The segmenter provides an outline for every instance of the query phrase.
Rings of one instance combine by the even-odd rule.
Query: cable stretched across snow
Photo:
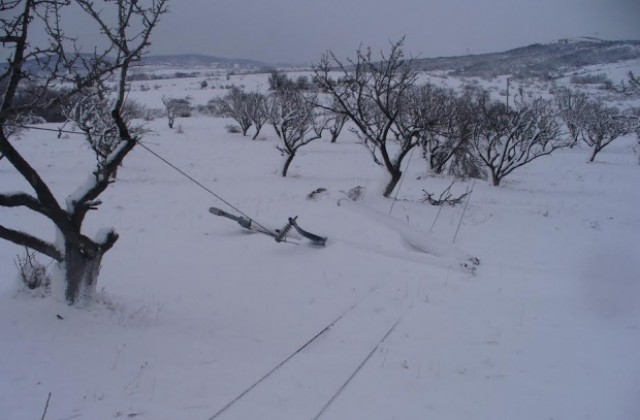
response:
[[[377,343],[369,353],[336,392],[322,408],[318,413],[312,420],[316,420],[320,418],[324,413],[344,390],[352,380],[370,359],[379,347],[388,337],[402,320],[402,317],[397,320],[385,334]]]
[[[317,333],[300,347],[283,360],[261,377],[255,382],[244,390],[220,409],[212,416],[207,419],[209,420],[213,420],[219,417],[223,413],[269,377],[320,337],[330,329],[350,312],[355,309],[361,301],[365,299],[375,290],[372,290],[360,300],[356,302],[344,311],[330,323]]]
[[[210,194],[246,218],[265,231],[275,236],[276,234],[259,223],[244,212],[203,184],[171,162],[154,151],[147,146],[142,141],[137,141],[136,143],[155,157],[173,169]],[[36,130],[57,132],[59,136],[63,133],[67,134],[84,135],[84,133],[76,131],[66,130],[61,128],[57,129],[29,126],[23,125],[22,128]]]

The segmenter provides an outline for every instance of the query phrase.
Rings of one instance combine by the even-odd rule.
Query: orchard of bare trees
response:
[[[344,61],[327,52],[313,67],[312,89],[300,77],[294,81],[285,73],[273,70],[268,77],[270,94],[247,93],[238,88],[231,89],[227,95],[211,102],[219,115],[233,119],[245,136],[253,125],[256,139],[264,122],[271,124],[282,143],[277,148],[286,158],[282,173],[284,177],[298,149],[328,133],[331,143],[335,143],[345,125],[372,156],[372,161],[386,169],[389,179],[382,194],[387,198],[395,190],[402,176],[403,161],[418,146],[428,166],[435,174],[448,174],[458,178],[473,178],[488,179],[497,187],[510,174],[529,163],[558,149],[583,143],[591,149],[588,161],[593,161],[599,152],[617,138],[639,130],[637,110],[621,111],[581,91],[564,88],[555,89],[553,99],[527,96],[520,92],[506,100],[493,98],[489,91],[478,86],[455,89],[418,82],[418,71],[413,59],[404,56],[403,39],[390,45],[389,51],[376,55],[369,49],[358,49],[354,58]],[[625,91],[632,94],[638,85],[636,76],[630,74],[628,83],[623,86]]]
[[[568,131],[570,147],[573,147],[581,141],[589,147],[591,151],[588,161],[593,162],[598,154],[607,146],[620,137],[638,131],[639,126],[636,109],[632,108],[622,111],[616,107],[608,105],[603,99],[591,97],[583,92],[566,88],[562,88],[553,93],[558,110],[558,114],[566,127]],[[634,76],[630,73],[630,81],[635,81]]]
[[[585,144],[590,148],[589,162],[617,138],[635,132],[640,136],[640,111],[636,108],[622,111],[580,91],[564,88],[556,89],[552,100],[516,94],[508,101],[492,97],[489,91],[477,86],[459,90],[418,82],[419,72],[413,59],[404,55],[403,40],[391,44],[389,51],[375,54],[369,49],[358,49],[352,59],[343,60],[328,52],[312,68],[313,77],[288,78],[288,74],[273,70],[268,78],[270,93],[246,92],[237,86],[208,104],[216,115],[232,119],[245,137],[253,127],[252,139],[256,140],[264,126],[271,126],[278,138],[277,149],[284,158],[281,175],[286,178],[291,164],[301,148],[328,135],[334,144],[345,127],[354,134],[375,163],[385,169],[388,179],[382,196],[390,197],[400,182],[406,160],[417,148],[432,172],[460,178],[488,179],[497,187],[514,171],[561,148]],[[114,182],[117,169],[146,131],[132,123],[126,100],[130,81],[129,70],[149,46],[151,34],[167,10],[165,0],[116,0],[97,7],[91,0],[77,0],[73,3],[81,8],[88,25],[95,25],[104,36],[104,48],[89,55],[81,54],[62,28],[62,17],[70,2],[63,0],[18,0],[0,3],[0,40],[10,53],[7,66],[1,69],[0,84],[3,93],[0,109],[0,158],[10,163],[31,188],[20,192],[0,192],[0,206],[21,208],[48,219],[60,233],[56,241],[1,224],[0,238],[39,252],[58,262],[65,280],[67,301],[72,304],[90,297],[95,288],[102,259],[119,238],[116,232],[108,229],[91,239],[83,233],[83,222],[88,212],[100,208],[100,195]],[[89,183],[82,183],[70,197],[56,198],[46,180],[13,145],[28,119],[52,111],[82,132],[97,162]],[[189,99],[162,98],[169,127],[173,127],[176,117],[189,116],[192,109]],[[638,78],[631,73],[623,89],[625,94],[638,95]],[[35,28],[46,34],[46,42],[39,44],[29,38]],[[116,16],[115,23],[104,17],[108,7],[109,16]],[[109,78],[117,83],[106,86]]]

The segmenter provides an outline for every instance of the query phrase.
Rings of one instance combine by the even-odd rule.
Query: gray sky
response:
[[[179,53],[194,52],[236,58],[250,58],[270,62],[316,62],[324,51],[331,50],[341,56],[351,56],[360,44],[377,49],[386,48],[389,41],[406,35],[406,52],[424,57],[500,51],[537,42],[547,42],[566,37],[593,36],[608,39],[640,39],[640,0],[171,0],[169,13],[154,38],[153,53]]]
[[[165,16],[153,37],[152,54],[199,53],[231,58],[247,58],[270,62],[308,63],[317,61],[323,52],[330,50],[342,57],[352,56],[358,45],[369,46],[375,50],[386,49],[391,41],[406,35],[405,51],[414,56],[430,57],[501,51],[534,43],[581,36],[592,36],[607,39],[640,39],[640,0],[169,0],[170,13]],[[91,35],[84,33],[80,39],[87,47],[91,42]]]

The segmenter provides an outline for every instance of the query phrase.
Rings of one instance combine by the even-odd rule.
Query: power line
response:
[[[55,129],[41,127],[37,127],[31,126],[21,125],[20,127],[22,128],[35,130],[46,131],[50,131],[60,133],[72,134],[81,135],[85,135],[85,133],[81,132],[65,130],[61,129],[63,128]]]
[[[141,147],[170,167],[213,196],[240,214],[265,231],[273,235],[275,235],[271,230],[265,227],[238,208],[193,177],[151,149],[140,141],[135,142]],[[22,125],[21,128],[29,129],[62,133],[80,135],[86,134],[82,132],[59,129],[54,129],[41,127],[27,126]]]

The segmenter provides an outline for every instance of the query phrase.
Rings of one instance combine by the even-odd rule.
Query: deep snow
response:
[[[334,397],[321,419],[607,419],[634,420],[640,418],[640,240],[640,171],[631,136],[613,143],[590,165],[586,148],[558,151],[511,174],[499,189],[477,180],[456,243],[451,242],[465,206],[438,208],[419,202],[423,189],[440,192],[451,180],[430,175],[418,153],[413,156],[391,215],[391,200],[379,196],[385,176],[351,133],[344,133],[336,145],[320,140],[300,150],[287,179],[278,176],[282,162],[269,126],[258,141],[225,132],[227,121],[203,116],[177,120],[183,134],[168,129],[161,118],[148,124],[155,134],[144,137],[148,146],[266,226],[278,227],[297,214],[302,228],[330,237],[326,248],[277,243],[265,235],[247,233],[231,221],[208,214],[209,206],[225,206],[138,146],[125,161],[116,184],[103,195],[104,204],[86,220],[88,233],[113,226],[122,237],[105,258],[99,281],[99,301],[88,308],[72,308],[55,298],[35,298],[16,287],[14,259],[21,249],[0,241],[0,420],[40,419],[48,393],[52,393],[46,420],[131,418],[156,419],[208,419],[338,318],[335,324],[217,417],[221,419],[312,419]],[[83,182],[94,161],[80,137],[29,131],[15,145],[40,169],[61,201]],[[22,209],[0,208],[2,222],[53,239],[53,229],[46,221]],[[159,108],[161,93],[196,94],[195,102],[204,103],[212,91],[184,91],[194,79],[148,92],[133,91],[131,96]],[[6,161],[0,161],[2,191],[27,188]],[[365,187],[365,197],[355,205],[336,205],[355,186]],[[458,265],[470,255],[482,261],[475,274]],[[248,87],[264,87],[258,76],[242,76]],[[305,197],[319,187],[328,189],[314,201]],[[372,355],[336,397],[337,393],[374,348]],[[460,192],[473,184],[456,184]]]

